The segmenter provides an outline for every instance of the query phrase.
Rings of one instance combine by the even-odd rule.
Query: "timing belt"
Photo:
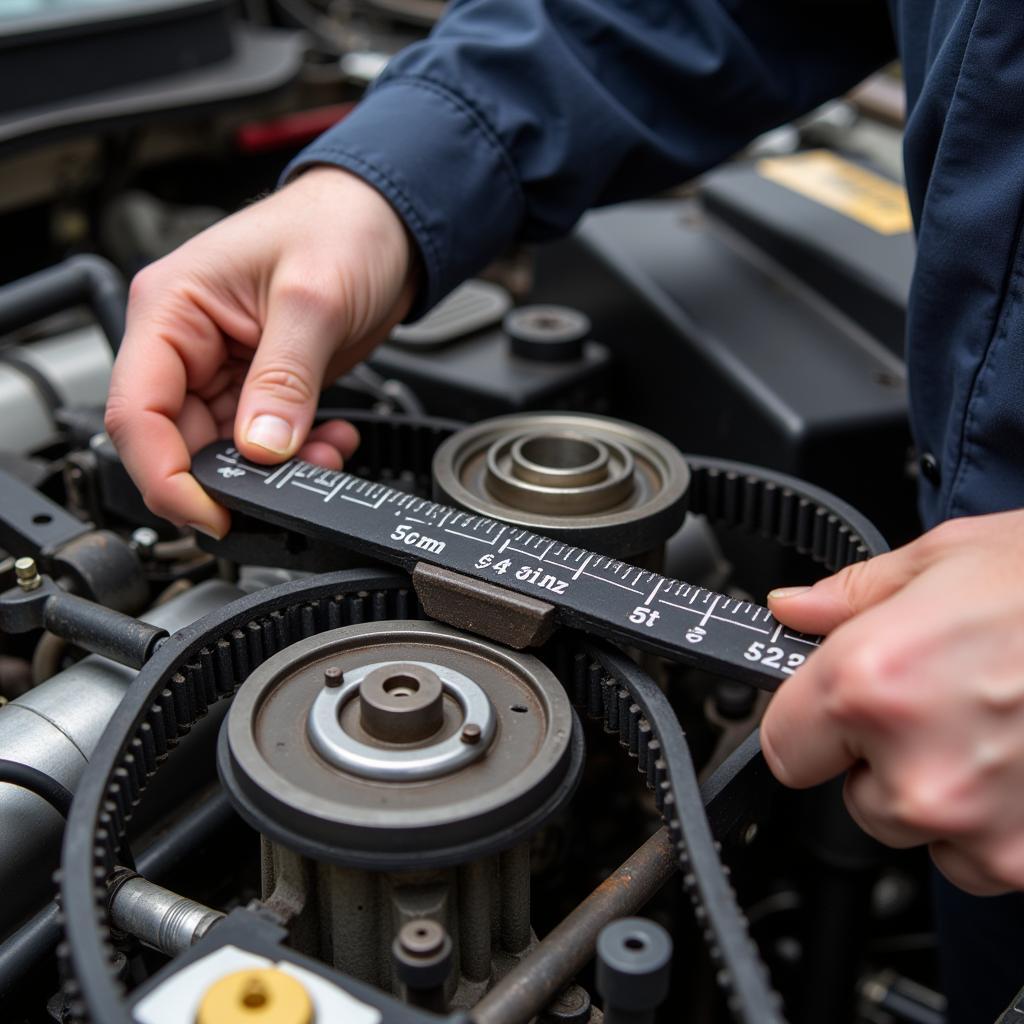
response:
[[[79,788],[65,835],[61,876],[61,903],[66,940],[61,946],[67,1003],[72,1019],[97,1024],[129,1024],[131,1019],[115,969],[115,952],[107,916],[107,881],[117,865],[127,827],[153,776],[168,763],[179,742],[221,699],[230,699],[253,670],[284,647],[330,629],[367,622],[420,617],[420,610],[405,576],[351,570],[284,584],[242,599],[172,636],[140,672],[99,743]],[[778,1006],[720,861],[684,735],[666,697],[646,674],[627,658],[605,645],[586,643],[561,659],[560,675],[576,706],[621,739],[651,789],[674,841],[684,883],[706,935],[713,960],[719,965],[718,979],[738,1020],[750,1023],[779,1020]]]

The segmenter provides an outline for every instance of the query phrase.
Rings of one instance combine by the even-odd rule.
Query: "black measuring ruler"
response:
[[[206,447],[194,457],[192,471],[203,487],[223,506],[314,539],[322,539],[411,572],[419,594],[447,597],[464,609],[457,624],[473,630],[473,607],[488,608],[491,620],[535,615],[551,625],[566,625],[770,690],[799,668],[821,641],[783,626],[765,607],[664,576],[500,521],[473,514],[348,474],[294,459],[275,467],[248,463],[229,442],[221,441]]]

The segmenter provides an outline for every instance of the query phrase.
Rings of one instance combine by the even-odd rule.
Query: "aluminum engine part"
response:
[[[52,440],[56,430],[52,415],[55,402],[74,406],[103,405],[106,399],[112,362],[111,346],[97,327],[85,327],[6,351],[6,358],[0,364],[0,451],[16,454],[29,454]]]
[[[628,423],[594,415],[533,413],[489,419],[458,432],[439,447],[433,462],[435,496],[442,501],[605,554],[649,563],[684,520],[690,474],[684,458],[671,443],[654,433]]]
[[[220,772],[240,813],[264,834],[263,889],[266,902],[291,920],[293,945],[363,980],[399,992],[390,952],[401,925],[421,917],[439,922],[453,939],[453,969],[444,991],[452,1005],[469,1006],[531,947],[529,839],[573,793],[583,760],[580,728],[561,684],[541,662],[434,623],[392,621],[333,630],[289,646],[252,673],[236,697],[221,734]]]
[[[101,735],[135,675],[133,670],[98,656],[88,656],[0,709],[0,745],[5,757],[38,768],[73,792]],[[0,935],[6,935],[26,914],[38,908],[51,891],[51,878],[57,859],[64,821],[42,798],[13,785],[0,783],[0,889],[5,895],[0,912]],[[206,581],[142,616],[146,621],[173,631],[242,596],[239,588],[222,581]]]
[[[170,956],[174,956],[198,942],[213,925],[224,918],[224,914],[154,883],[133,873],[128,873],[111,886],[109,910],[113,926]]]

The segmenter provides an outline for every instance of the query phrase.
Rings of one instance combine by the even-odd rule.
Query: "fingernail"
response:
[[[210,538],[219,541],[223,537],[212,528],[204,524],[189,522],[187,525],[192,529],[201,533]]]
[[[246,440],[250,443],[279,455],[286,455],[291,451],[293,430],[291,424],[279,416],[267,414],[257,415],[250,423],[246,435]]]
[[[805,593],[812,588],[808,586],[796,586],[775,589],[769,592],[768,597],[771,600],[788,599]]]

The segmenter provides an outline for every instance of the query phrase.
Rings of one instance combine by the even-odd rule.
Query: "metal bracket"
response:
[[[554,606],[546,602],[510,591],[437,566],[419,562],[413,570],[412,581],[417,595],[427,615],[436,620],[487,638],[515,649],[539,646],[549,638],[556,624]]]

